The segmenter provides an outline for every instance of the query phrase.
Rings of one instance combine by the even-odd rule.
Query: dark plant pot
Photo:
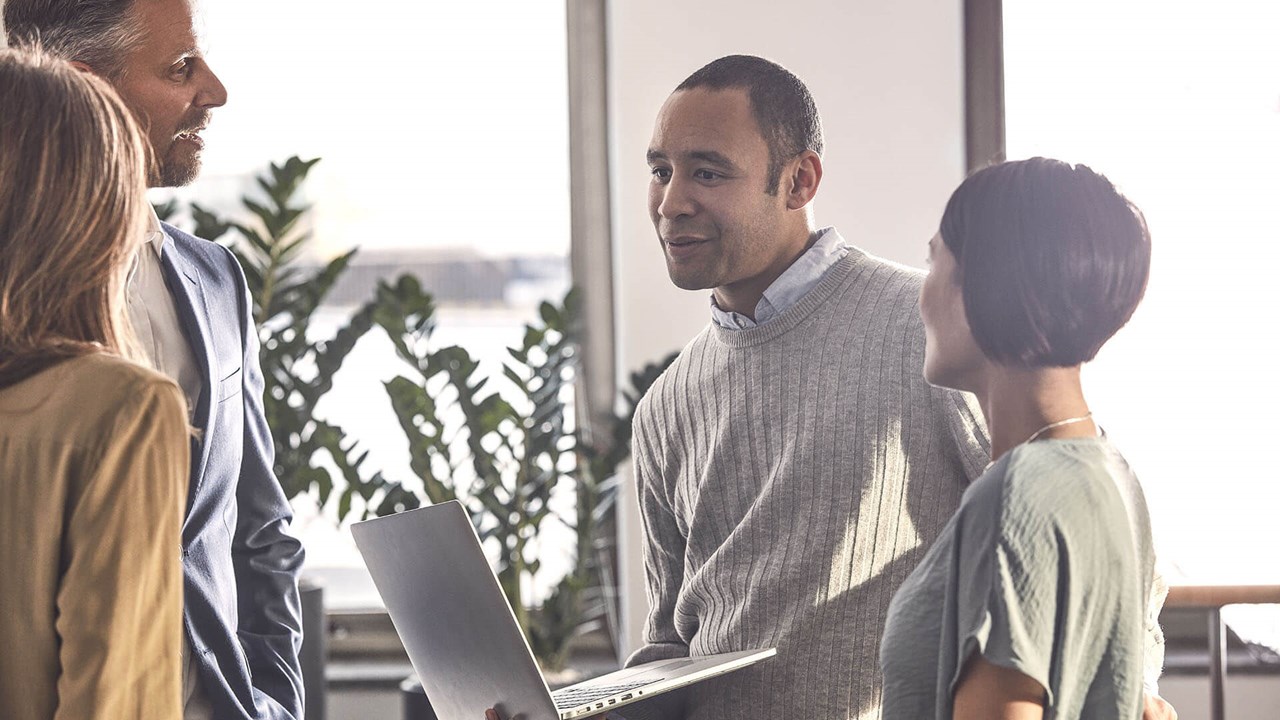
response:
[[[403,720],[438,720],[421,684],[415,676],[411,676],[403,681],[400,686],[402,699]]]
[[[327,627],[322,584],[305,576],[298,580],[302,611],[303,639],[300,654],[300,660],[303,678],[305,699],[305,720],[325,720],[327,712],[327,683],[325,677],[325,667],[327,663]]]

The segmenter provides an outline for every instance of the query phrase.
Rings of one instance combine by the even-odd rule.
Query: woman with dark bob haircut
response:
[[[992,441],[992,464],[967,490],[958,510],[891,603],[881,648],[885,719],[1137,718],[1143,714],[1145,641],[1154,626],[1148,604],[1154,580],[1154,556],[1144,495],[1132,469],[1095,423],[1082,391],[1080,369],[1128,321],[1145,292],[1150,266],[1150,238],[1142,213],[1105,178],[1089,168],[1042,157],[992,166],[973,174],[953,193],[929,250],[931,269],[922,289],[920,309],[926,332],[925,378],[932,384],[975,393],[982,406]]]

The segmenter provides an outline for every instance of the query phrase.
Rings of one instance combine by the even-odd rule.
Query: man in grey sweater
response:
[[[714,61],[685,80],[661,108],[647,155],[652,175],[648,204],[672,281],[683,290],[711,290],[711,321],[649,390],[635,415],[633,451],[643,527],[649,612],[643,645],[626,664],[776,646],[776,658],[609,714],[626,720],[879,719],[881,700],[879,644],[891,598],[954,514],[966,488],[988,465],[990,442],[974,397],[930,386],[923,378],[925,332],[916,305],[925,274],[872,256],[846,244],[834,228],[817,228],[811,207],[822,178],[822,125],[808,88],[789,71],[760,57],[730,56]]]
[[[644,533],[649,612],[643,645],[628,664],[679,656],[777,646],[777,658],[690,689],[684,709],[664,708],[662,715],[702,720],[738,718],[879,718],[878,645],[889,601],[955,510],[966,486],[988,463],[988,441],[973,397],[932,387],[922,377],[924,338],[916,304],[923,274],[872,256],[846,244],[833,228],[816,228],[811,205],[822,179],[822,130],[813,100],[802,82],[784,68],[758,57],[734,56],[715,61],[688,78],[665,103],[657,119],[648,158],[651,169],[650,210],[673,283],[686,290],[711,289],[713,322],[691,342],[645,397],[635,418],[634,454]]]

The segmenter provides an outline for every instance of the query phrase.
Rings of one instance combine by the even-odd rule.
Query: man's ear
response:
[[[93,68],[81,61],[72,60],[68,63],[77,70],[83,72],[94,74],[98,74]]]
[[[800,156],[789,165],[790,172],[784,185],[787,191],[787,208],[791,210],[798,210],[807,206],[812,200],[816,194],[821,181],[823,171],[821,157],[811,150],[805,150]]]

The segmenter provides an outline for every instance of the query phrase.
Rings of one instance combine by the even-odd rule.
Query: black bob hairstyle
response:
[[[966,316],[979,349],[994,362],[1024,367],[1072,367],[1093,359],[1103,344],[1128,322],[1145,292],[1150,268],[1151,242],[1144,216],[1109,180],[1088,167],[1040,157],[994,165],[975,172],[960,185],[948,201],[940,226],[941,238],[956,260]]]

